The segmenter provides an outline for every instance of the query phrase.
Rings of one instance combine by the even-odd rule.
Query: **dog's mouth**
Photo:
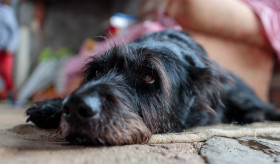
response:
[[[76,145],[91,146],[100,146],[104,145],[104,144],[97,140],[93,140],[93,139],[86,135],[81,134],[77,133],[71,133],[64,138],[72,144],[72,145]]]
[[[88,137],[84,135],[76,133],[72,133],[74,134],[70,134],[64,138],[72,144],[77,145],[92,145],[92,140]]]

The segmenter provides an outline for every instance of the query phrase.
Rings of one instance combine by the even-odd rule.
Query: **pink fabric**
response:
[[[250,6],[251,6],[254,11],[258,16],[263,26],[267,37],[276,52],[280,63],[280,0],[242,0],[246,3]]]

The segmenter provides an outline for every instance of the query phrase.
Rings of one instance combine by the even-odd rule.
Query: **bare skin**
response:
[[[249,6],[247,6],[244,2],[237,0],[210,0],[206,2],[205,0],[169,0],[166,10],[167,14],[172,17],[176,19],[179,23],[184,28],[195,31],[199,31],[208,34],[222,37],[227,38],[232,40],[241,41],[249,44],[253,44],[260,47],[269,47],[267,40],[263,34],[262,28],[259,22],[257,17]]]

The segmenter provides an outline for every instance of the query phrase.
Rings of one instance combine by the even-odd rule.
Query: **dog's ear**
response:
[[[199,81],[203,80],[203,81],[211,79],[212,75],[213,76],[211,71],[210,68],[206,67],[207,68],[202,68],[194,66],[191,66],[187,67],[187,69],[189,74],[189,78],[190,77],[192,81]]]
[[[189,76],[188,82],[191,94],[195,93],[197,94],[203,92],[201,91],[206,91],[214,87],[212,86],[215,85],[217,80],[215,74],[211,68],[207,67],[203,68],[194,66],[188,66],[187,69]]]

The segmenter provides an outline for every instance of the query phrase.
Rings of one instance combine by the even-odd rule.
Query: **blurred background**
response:
[[[77,87],[81,80],[83,66],[91,56],[99,56],[113,44],[121,44],[129,42],[147,33],[165,30],[170,28],[187,32],[200,44],[205,48],[211,58],[226,68],[240,76],[247,84],[251,86],[259,97],[266,102],[271,102],[280,108],[280,69],[279,65],[280,45],[280,1],[276,0],[154,0],[85,0],[81,1],[75,0],[0,0],[0,102],[12,105],[23,106],[27,103],[58,97],[65,97]]]

